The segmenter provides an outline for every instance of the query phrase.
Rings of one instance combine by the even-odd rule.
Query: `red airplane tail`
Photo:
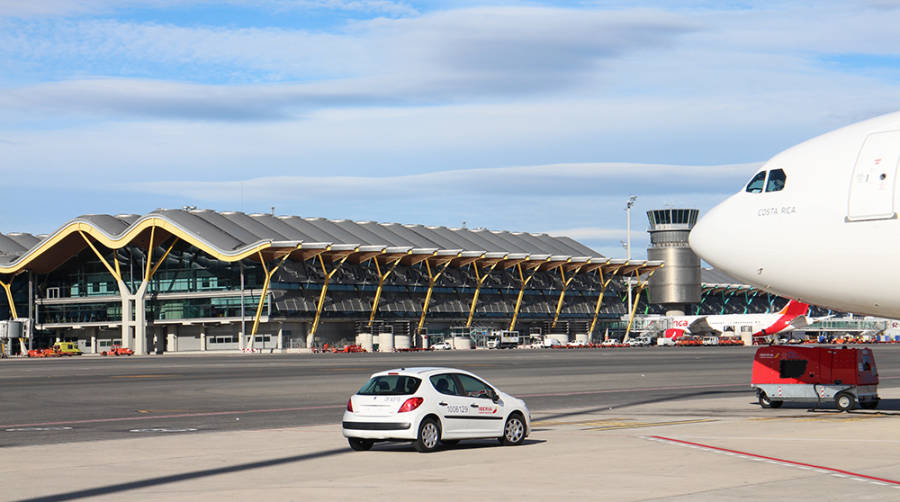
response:
[[[778,314],[789,316],[792,318],[808,314],[809,308],[809,304],[800,302],[796,300],[791,299],[788,303]]]

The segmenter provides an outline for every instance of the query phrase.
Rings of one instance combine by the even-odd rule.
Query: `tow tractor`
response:
[[[818,404],[831,403],[840,411],[848,411],[858,407],[869,409],[876,408],[880,400],[877,393],[878,375],[873,352],[868,348],[803,347],[793,346],[766,346],[758,349],[753,362],[751,388],[756,389],[759,405],[763,408],[778,408],[785,402],[806,402]]]
[[[130,356],[134,355],[134,351],[131,349],[126,347],[122,347],[117,345],[112,345],[109,350],[101,352],[101,356]]]

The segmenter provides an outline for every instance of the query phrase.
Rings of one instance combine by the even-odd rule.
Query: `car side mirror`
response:
[[[492,390],[491,393],[491,398],[494,403],[498,402],[500,400],[500,396],[499,395],[496,391]]]

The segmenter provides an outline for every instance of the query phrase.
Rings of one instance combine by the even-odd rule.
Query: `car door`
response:
[[[470,423],[466,425],[475,436],[484,437],[497,437],[502,436],[504,412],[501,401],[494,402],[493,398],[496,394],[495,390],[488,384],[470,375],[459,373],[454,375],[458,381],[461,391],[469,410],[466,421]]]
[[[469,416],[475,416],[474,409],[470,405],[472,400],[464,396],[459,382],[452,373],[444,373],[431,376],[429,381],[438,394],[437,410],[441,417],[443,424],[443,437],[457,438],[466,437],[471,437],[475,432],[472,427],[473,423]]]

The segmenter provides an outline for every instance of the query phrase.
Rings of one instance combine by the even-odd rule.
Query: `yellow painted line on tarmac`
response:
[[[617,424],[611,424],[595,427],[590,427],[582,430],[599,431],[626,429],[641,428],[665,426],[690,424],[716,422],[719,420],[713,419],[691,419],[689,420],[685,420],[658,422],[633,422],[631,423],[625,422]]]
[[[630,420],[623,417],[610,417],[612,418],[598,419],[590,419],[570,421],[555,421],[549,420],[545,421],[541,420],[531,422],[533,426],[543,426],[566,425],[589,425],[602,424],[612,422],[620,422]]]
[[[715,419],[691,419],[670,421],[654,422],[640,422],[625,418],[610,418],[599,420],[555,421],[536,421],[532,423],[532,427],[541,427],[565,425],[571,425],[581,427],[582,430],[592,430],[596,431],[650,427],[715,422],[719,420]]]
[[[148,374],[144,375],[114,375],[109,378],[125,378],[138,379],[155,378],[174,377],[180,375],[170,374]]]
[[[831,421],[852,422],[870,420],[876,418],[886,418],[891,415],[878,413],[851,415],[834,413],[826,415],[816,416],[792,416],[764,417],[750,418],[749,421],[796,421],[819,422]]]

